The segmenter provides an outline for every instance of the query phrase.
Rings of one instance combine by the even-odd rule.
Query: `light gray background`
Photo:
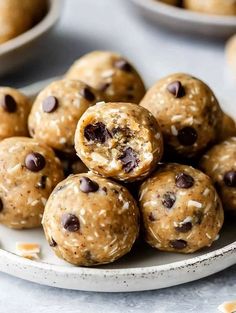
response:
[[[74,60],[82,54],[95,49],[106,49],[118,51],[124,54],[135,63],[149,85],[162,76],[177,71],[188,72],[200,77],[209,83],[213,88],[227,110],[233,109],[236,105],[236,88],[229,82],[224,60],[224,41],[217,42],[212,39],[193,38],[171,33],[165,30],[158,29],[152,24],[144,20],[137,15],[133,7],[128,4],[129,0],[66,0],[63,11],[63,15],[56,29],[38,47],[38,56],[30,61],[23,67],[12,74],[0,79],[0,84],[21,87],[39,80],[62,74]],[[57,312],[64,313],[97,313],[136,312],[181,313],[185,312],[206,313],[217,312],[217,306],[224,301],[236,298],[236,266],[223,272],[203,280],[181,286],[158,291],[123,294],[104,294],[61,290],[40,286],[11,277],[5,274],[0,274],[0,313],[36,312],[45,313]]]

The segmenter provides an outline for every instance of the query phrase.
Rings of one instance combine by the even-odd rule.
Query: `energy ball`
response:
[[[218,237],[218,234],[223,224],[224,216],[221,202],[214,187],[211,182],[210,178],[201,172],[189,166],[176,164],[162,165],[154,175],[141,185],[139,199],[141,214],[143,218],[146,240],[151,246],[160,250],[173,252],[190,253],[194,252],[204,247],[210,246]]]
[[[209,175],[215,184],[221,198],[225,211],[230,212],[236,214],[236,137],[232,137],[221,143],[215,146],[206,153],[203,157],[200,163],[200,168],[208,175]]]
[[[90,173],[70,176],[56,187],[48,200],[43,218],[43,225],[46,237],[50,245],[58,256],[70,263],[81,266],[89,266],[97,264],[103,264],[112,262],[121,257],[130,251],[139,233],[139,213],[137,205],[127,189],[114,182],[96,175]]]
[[[103,100],[107,102],[130,102],[138,104],[141,100],[145,93],[145,86],[140,76],[134,67],[127,60],[117,53],[106,51],[94,51],[83,56],[74,63],[66,74],[66,78],[73,79],[78,79],[99,90],[103,93]]]
[[[218,142],[219,142],[223,141],[231,137],[232,137],[236,136],[236,123],[234,119],[230,116],[229,115],[224,113],[223,118],[223,120],[220,135],[219,133]]]
[[[32,137],[42,142],[55,149],[60,150],[66,153],[74,153],[74,135],[77,123],[83,113],[92,105],[96,103],[99,98],[98,92],[92,89],[92,88],[81,82],[73,80],[60,80],[52,83],[40,92],[33,105],[33,107],[29,117],[29,130]]]
[[[10,137],[17,136],[28,136],[28,128],[27,124],[28,116],[30,112],[31,106],[29,99],[27,97],[17,90],[9,87],[0,87],[0,140]]]
[[[183,74],[179,73],[168,76],[157,82],[147,93],[140,104],[152,113],[159,123],[163,134],[165,144],[167,148],[173,154],[181,155],[186,158],[192,158],[197,156],[210,144],[215,142],[220,131],[220,127],[222,123],[223,114],[216,98],[213,92],[205,83],[198,79],[187,74]]]
[[[24,137],[11,137],[0,142],[0,223],[12,228],[21,229],[28,228],[32,228],[40,226],[45,204],[51,192],[57,183],[63,179],[63,174],[60,162],[56,157],[52,149],[40,143],[33,139]]]
[[[47,1],[45,0],[4,0],[0,2],[0,27],[1,31],[0,36],[0,43],[5,42],[17,36],[26,31],[39,22],[45,14],[47,9]]]
[[[134,104],[128,103],[100,103],[88,109],[83,115],[78,123],[75,138],[75,148],[79,157],[89,169],[103,176],[125,181],[133,181],[142,179],[149,175],[151,171],[155,169],[163,154],[163,148],[162,135],[158,124],[152,114],[144,108]]]
[[[184,7],[187,9],[203,13],[215,15],[236,15],[236,1],[234,0],[223,0],[225,1],[219,0],[184,0]]]

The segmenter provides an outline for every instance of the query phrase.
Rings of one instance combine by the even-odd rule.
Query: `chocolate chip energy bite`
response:
[[[29,130],[32,137],[42,142],[55,149],[68,153],[72,153],[74,150],[74,135],[77,123],[81,116],[88,107],[96,103],[99,98],[98,92],[92,89],[92,88],[81,82],[73,80],[60,80],[52,83],[40,92],[33,105],[33,107],[29,117]]]
[[[145,89],[144,84],[140,76],[134,67],[123,57],[117,53],[106,51],[94,51],[83,56],[74,63],[66,74],[66,78],[73,79],[78,79],[99,90],[103,93],[103,100],[109,102],[126,102],[139,103],[145,93]]]
[[[217,15],[236,15],[236,1],[234,0],[223,0],[225,1],[219,0],[184,0],[184,7],[190,10],[191,10],[203,13]]]
[[[225,210],[232,213],[236,214],[236,137],[232,137],[221,143],[215,146],[206,153],[203,157],[200,163],[200,168],[208,175],[209,175],[215,184],[220,196]]]
[[[223,114],[220,108],[217,100],[213,92],[205,83],[198,79],[187,74],[183,74],[179,73],[168,76],[157,82],[147,93],[141,103],[141,105],[150,111],[159,122],[164,138],[164,142],[169,150],[178,154],[186,158],[191,158],[196,156],[200,153],[211,143],[215,142],[219,133],[221,123],[222,123]]]
[[[224,217],[222,206],[216,191],[211,182],[210,178],[201,172],[189,166],[174,164],[162,165],[154,175],[142,184],[140,191],[139,200],[141,212],[143,218],[146,240],[151,246],[164,251],[187,253],[192,253],[206,246],[210,246],[217,237],[223,223]]]
[[[102,176],[111,177],[118,180],[129,181],[139,180],[150,174],[162,157],[163,149],[162,137],[159,126],[152,114],[145,109],[134,104],[126,103],[100,103],[88,109],[83,115],[78,123],[75,138],[75,147],[78,155],[88,168]]]
[[[17,136],[28,136],[28,129],[27,122],[31,107],[29,99],[23,94],[17,90],[9,87],[0,87],[0,129],[0,140],[10,137]]]
[[[50,245],[58,256],[75,265],[89,266],[97,264],[103,264],[112,262],[129,252],[133,245],[139,233],[139,213],[137,205],[127,189],[114,182],[93,174],[91,173],[74,175],[70,176],[56,187],[48,200],[43,218],[43,225],[46,237]]]
[[[0,223],[4,224],[9,227],[19,229],[28,228],[32,228],[40,226],[42,216],[47,199],[55,186],[59,182],[63,179],[63,174],[61,165],[59,161],[55,156],[54,152],[48,147],[40,143],[33,139],[24,137],[11,137],[0,142]]]

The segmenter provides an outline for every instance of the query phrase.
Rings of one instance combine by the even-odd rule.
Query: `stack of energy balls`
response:
[[[12,228],[20,229],[38,227],[42,223],[49,244],[58,256],[75,265],[88,266],[112,262],[129,252],[139,235],[140,221],[143,226],[141,236],[153,247],[159,250],[186,253],[191,253],[210,245],[217,239],[224,220],[224,211],[234,213],[236,209],[236,136],[236,126],[232,118],[224,114],[212,90],[200,80],[187,74],[174,74],[160,80],[145,93],[144,83],[135,68],[121,55],[106,51],[95,51],[84,56],[74,63],[62,80],[53,82],[39,93],[31,109],[28,99],[18,91],[8,88],[0,88],[0,107],[2,119],[0,130],[0,222]]]

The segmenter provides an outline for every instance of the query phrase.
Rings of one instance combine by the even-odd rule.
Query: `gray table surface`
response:
[[[63,11],[63,15],[57,27],[38,47],[39,55],[13,74],[0,79],[0,84],[21,87],[36,81],[62,74],[75,59],[86,52],[96,49],[107,49],[121,52],[131,59],[136,65],[149,85],[162,76],[178,71],[189,72],[202,78],[210,84],[220,99],[224,99],[224,104],[226,111],[232,109],[234,104],[229,97],[230,92],[235,94],[234,88],[225,81],[224,42],[175,34],[162,29],[158,29],[152,24],[140,18],[132,7],[128,5],[128,0],[66,0]],[[211,277],[189,284],[157,291],[121,294],[107,294],[71,291],[51,288],[34,284],[17,279],[4,274],[0,274],[0,313],[9,312],[13,313],[22,312],[27,313],[36,312],[47,313],[51,312],[70,313],[81,312],[86,313],[115,312],[154,312],[163,313],[202,312],[210,313],[217,312],[217,306],[224,301],[236,298],[236,266]]]

